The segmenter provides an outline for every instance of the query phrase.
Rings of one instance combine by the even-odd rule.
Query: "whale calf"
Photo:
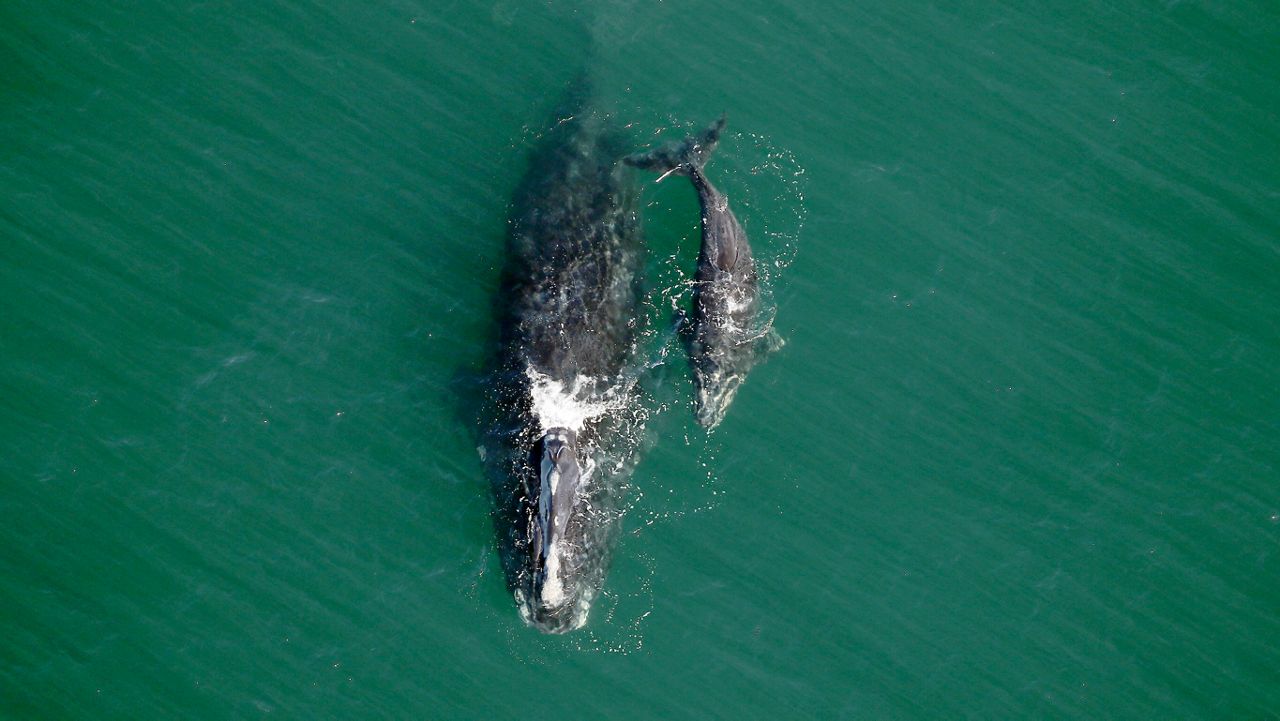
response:
[[[579,87],[546,132],[514,197],[508,222],[507,259],[496,303],[500,333],[496,367],[489,394],[496,407],[485,432],[498,452],[485,454],[495,480],[496,524],[507,581],[523,620],[544,632],[562,633],[584,625],[592,600],[602,586],[620,515],[613,500],[628,471],[636,390],[627,368],[635,347],[636,318],[640,317],[638,280],[643,254],[635,184],[620,162],[629,148],[611,118],[591,108],[586,87]]]
[[[698,423],[711,430],[721,422],[748,372],[769,345],[781,343],[771,328],[759,328],[759,297],[758,278],[747,235],[729,206],[728,200],[706,177],[703,167],[717,144],[726,122],[724,115],[701,132],[676,143],[626,157],[627,165],[660,173],[659,181],[673,174],[689,177],[697,193],[700,205],[702,238],[694,283],[692,312],[688,318],[680,317],[679,322],[693,374],[696,397],[693,405]]]

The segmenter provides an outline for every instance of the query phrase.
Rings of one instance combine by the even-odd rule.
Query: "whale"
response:
[[[588,87],[575,88],[535,147],[526,173],[513,196],[507,223],[506,258],[495,303],[499,333],[486,433],[490,451],[481,450],[493,472],[499,545],[508,585],[523,621],[546,633],[564,633],[585,625],[592,601],[603,585],[621,514],[617,502],[632,459],[637,388],[629,362],[635,355],[644,247],[637,204],[638,188],[621,161],[630,147],[612,117],[593,108]]]
[[[700,132],[679,141],[625,157],[625,164],[641,169],[661,173],[658,182],[673,175],[688,177],[697,193],[701,212],[701,241],[692,293],[691,313],[677,312],[677,325],[690,362],[695,390],[694,409],[697,422],[710,431],[720,424],[752,365],[782,341],[768,324],[761,329],[759,281],[748,237],[729,205],[728,198],[709,181],[703,169],[727,124],[723,115]]]

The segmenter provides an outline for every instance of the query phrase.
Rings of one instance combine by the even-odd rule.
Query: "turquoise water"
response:
[[[0,716],[7,718],[778,718],[1277,718],[1280,713],[1280,450],[1279,82],[1280,12],[1270,3],[831,6],[809,2],[530,4],[128,4],[117,8],[12,1],[0,9],[0,594]],[[523,626],[501,577],[470,403],[489,351],[507,208],[535,137],[566,83],[583,68],[641,145],[729,112],[729,133],[709,168],[764,258],[785,348],[753,371],[723,425],[709,438],[693,422],[682,359],[656,353],[651,417],[612,571],[585,630],[551,638]],[[668,181],[645,189],[650,284],[660,299],[694,271],[697,203],[687,186]]]

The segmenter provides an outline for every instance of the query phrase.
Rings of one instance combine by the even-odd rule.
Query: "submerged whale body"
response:
[[[643,253],[634,189],[619,161],[626,151],[623,138],[607,116],[592,109],[584,88],[579,88],[540,143],[514,199],[509,220],[507,258],[497,303],[501,334],[490,395],[494,407],[486,430],[497,508],[495,520],[506,578],[524,620],[542,631],[558,633],[581,627],[604,578],[619,522],[618,497],[635,450],[635,384],[626,367],[634,351],[639,302],[638,279]]]
[[[781,344],[781,340],[768,324],[760,328],[759,284],[750,244],[726,197],[707,179],[703,167],[717,144],[726,121],[723,116],[700,133],[653,150],[628,156],[624,162],[635,167],[662,173],[660,180],[673,173],[690,178],[700,202],[702,238],[693,290],[693,304],[690,316],[679,320],[693,375],[695,390],[694,411],[699,423],[710,430],[720,424],[749,370],[765,352]]]

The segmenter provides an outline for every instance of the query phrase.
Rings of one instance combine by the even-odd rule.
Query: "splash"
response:
[[[601,417],[611,412],[624,409],[629,401],[628,388],[601,379],[588,376],[578,376],[568,383],[553,379],[528,365],[525,372],[530,382],[532,413],[538,420],[542,432],[559,427],[581,432],[587,422]]]

